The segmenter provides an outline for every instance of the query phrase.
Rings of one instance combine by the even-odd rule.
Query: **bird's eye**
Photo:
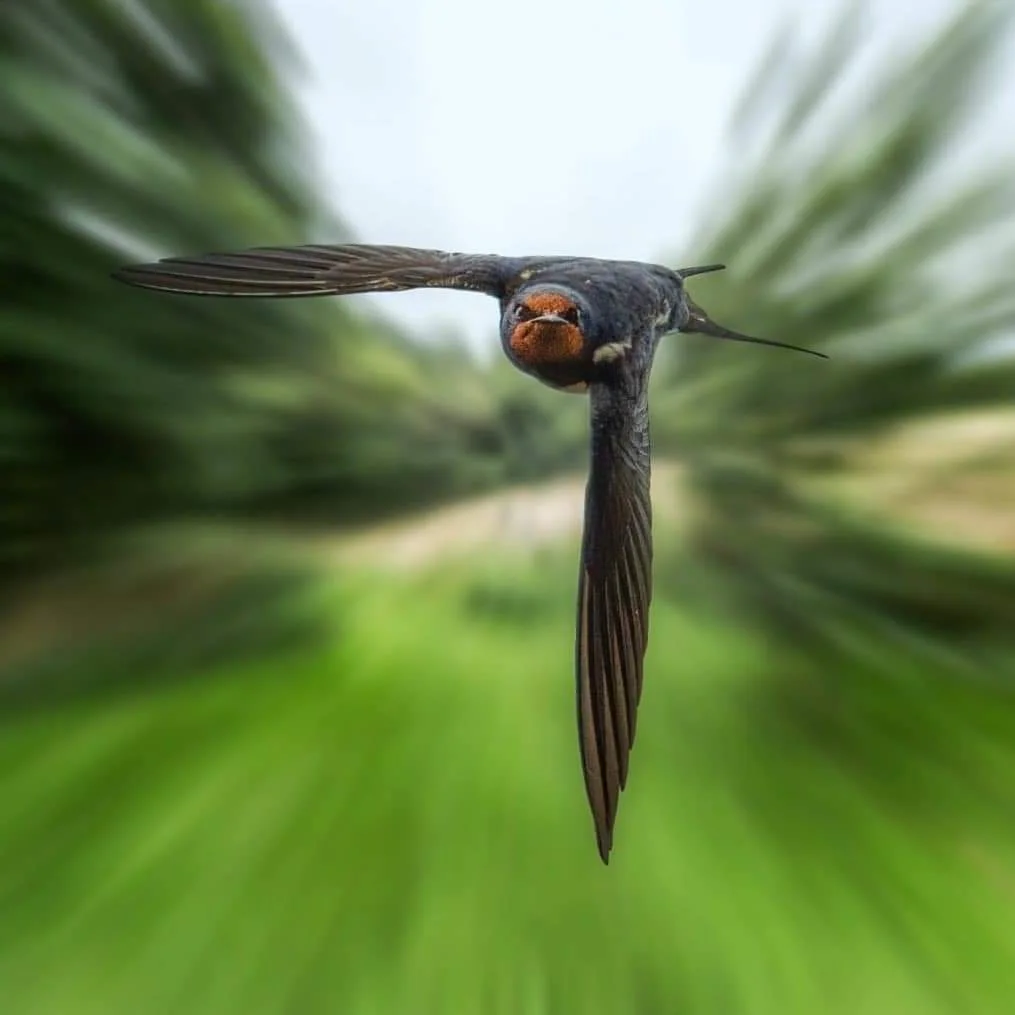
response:
[[[526,303],[519,303],[514,307],[513,314],[517,321],[522,322],[534,319],[543,316],[548,310],[534,308]],[[566,308],[553,311],[558,317],[572,324],[578,325],[580,317],[578,307],[569,304]]]

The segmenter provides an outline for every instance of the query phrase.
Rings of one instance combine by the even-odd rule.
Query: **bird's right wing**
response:
[[[594,820],[601,859],[608,862],[620,793],[626,782],[629,754],[634,741],[637,710],[641,693],[652,585],[652,551],[648,409],[644,392],[632,395],[596,384],[591,389],[592,438],[590,475],[587,488],[579,588],[576,646],[577,700],[581,756],[587,793]]]
[[[254,248],[242,251],[167,258],[156,262],[125,267],[112,273],[117,280],[139,287],[183,294],[254,297],[285,297],[403,291],[420,288],[445,288],[480,292],[500,298],[506,290],[514,262],[492,255],[475,255],[397,246],[347,244],[334,246],[316,245]]]
[[[686,333],[698,333],[721,339],[768,346],[801,352],[820,358],[828,359],[827,355],[818,351],[773,340],[754,337],[732,331],[714,322],[702,308],[687,297],[688,320],[679,330]]]

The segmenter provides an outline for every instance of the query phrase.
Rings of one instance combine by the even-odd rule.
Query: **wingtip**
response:
[[[609,866],[609,859],[612,848],[612,835],[608,833],[601,833],[597,835],[597,845],[600,858],[603,864]]]
[[[146,284],[148,274],[157,269],[165,262],[161,261],[146,263],[134,263],[120,266],[112,270],[109,274],[111,278],[119,282],[137,286]]]
[[[132,265],[125,265],[117,268],[110,272],[109,276],[112,280],[136,289],[155,288],[145,284],[144,275],[136,270],[138,266]]]
[[[145,269],[153,266],[149,265],[126,265],[115,269],[109,273],[109,277],[115,281],[135,289],[142,289],[167,291],[165,287],[154,284],[145,278]]]
[[[681,329],[686,333],[697,333],[719,339],[766,346],[804,353],[818,358],[829,359],[828,355],[817,350],[769,339],[760,338],[733,331],[711,320],[702,309],[689,301],[692,315],[688,325]]]
[[[702,265],[683,268],[677,270],[678,274],[684,279],[697,275],[725,270],[727,266],[723,263],[711,263],[713,264]]]

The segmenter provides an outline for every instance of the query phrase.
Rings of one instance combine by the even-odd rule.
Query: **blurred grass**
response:
[[[325,647],[210,668],[196,682],[128,687],[102,701],[78,700],[0,725],[0,787],[5,813],[0,834],[0,974],[5,1010],[20,1015],[119,1012],[604,1012],[876,1013],[1002,1012],[1015,984],[1009,913],[1013,893],[1015,709],[997,687],[945,681],[902,654],[891,660],[892,679],[857,667],[830,685],[753,634],[688,616],[664,599],[655,611],[640,739],[611,867],[600,867],[590,837],[574,740],[570,653],[574,563],[557,552],[548,557],[462,566],[402,579],[357,573],[339,579],[316,607],[344,620]]]

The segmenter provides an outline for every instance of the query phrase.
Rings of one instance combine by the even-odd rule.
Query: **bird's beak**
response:
[[[554,313],[548,313],[532,319],[532,323],[559,325],[557,324],[566,324],[570,323],[566,319],[559,315]]]

